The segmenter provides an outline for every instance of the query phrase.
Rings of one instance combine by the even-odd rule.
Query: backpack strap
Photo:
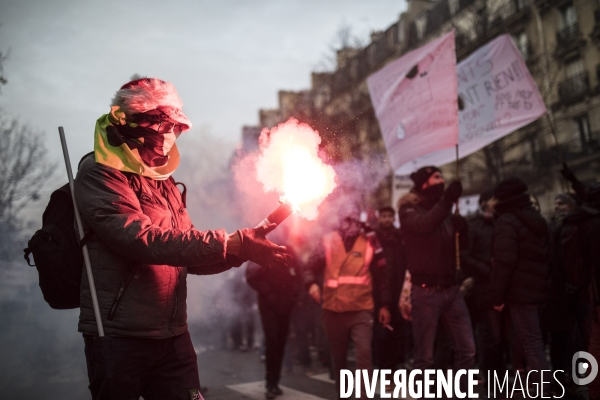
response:
[[[30,257],[29,257],[32,252],[32,251],[29,246],[30,244],[28,241],[28,247],[24,249],[23,250],[24,254],[24,258],[29,266],[31,267],[35,267],[36,265],[31,263]],[[34,235],[34,236],[38,234],[39,231],[35,231],[37,232]]]
[[[181,182],[175,182],[174,180],[174,183],[177,187],[177,185],[181,185],[183,188],[181,196],[184,207],[187,208],[186,199],[187,192],[187,188],[185,184]]]
[[[95,234],[96,233],[92,230],[89,230],[80,241],[79,246],[81,250]]]

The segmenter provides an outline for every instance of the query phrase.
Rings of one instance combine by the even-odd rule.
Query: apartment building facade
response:
[[[337,67],[333,72],[313,73],[311,88],[300,92],[279,91],[279,108],[259,111],[260,127],[271,127],[292,117],[309,124],[321,133],[324,148],[333,163],[356,159],[369,163],[370,159],[384,155],[386,151],[372,107],[366,82],[368,76],[404,54],[454,29],[456,34],[456,49],[459,62],[478,48],[499,35],[507,33],[512,36],[540,90],[548,111],[547,115],[459,161],[459,173],[467,195],[473,195],[509,176],[520,175],[530,186],[531,192],[537,196],[546,215],[551,213],[554,196],[568,189],[559,172],[563,162],[568,164],[582,181],[589,183],[599,180],[600,164],[600,0],[408,0],[408,10],[401,14],[398,20],[384,31],[372,32],[370,43],[363,48],[348,48],[337,51]],[[393,204],[399,192],[407,189],[405,176],[394,179],[391,169],[388,178],[383,180],[378,191],[364,200],[374,207]],[[455,175],[456,166],[452,164],[441,167],[449,178]]]

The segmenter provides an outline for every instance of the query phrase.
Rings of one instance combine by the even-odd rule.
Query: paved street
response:
[[[209,400],[252,399],[264,399],[264,364],[260,362],[260,357],[258,351],[246,352],[241,352],[230,350],[210,350],[197,355],[200,369],[201,384],[210,388],[205,398]],[[288,374],[282,378],[280,387],[285,393],[277,399],[285,400],[308,399],[306,400],[335,399],[336,395],[334,384],[329,380],[327,371],[323,369],[315,371],[316,374],[309,376],[302,371],[300,367],[296,366],[292,374]]]

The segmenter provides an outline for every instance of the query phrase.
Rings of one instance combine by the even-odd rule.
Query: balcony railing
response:
[[[567,45],[575,41],[581,37],[581,33],[580,32],[578,22],[571,25],[562,29],[561,31],[557,32],[557,42],[559,46],[563,45]]]
[[[561,162],[574,162],[590,156],[600,156],[600,144],[599,140],[600,136],[600,132],[593,132],[589,141],[584,142],[579,138],[560,143],[558,147],[554,145],[544,150],[538,152],[535,156],[537,160],[537,166],[541,168],[548,168],[554,166],[560,165]]]
[[[584,95],[588,93],[590,89],[588,74],[585,72],[575,76],[560,83],[558,87],[558,90],[561,101],[565,102],[573,101]]]

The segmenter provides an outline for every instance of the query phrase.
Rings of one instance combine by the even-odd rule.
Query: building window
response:
[[[460,0],[449,0],[449,7],[450,15],[454,15],[458,12],[460,5]]]
[[[520,11],[524,9],[527,5],[526,0],[515,0],[514,3],[517,11]]]
[[[428,17],[427,13],[424,13],[415,19],[415,24],[417,35],[418,40],[422,40],[424,38],[426,30],[427,21],[427,17]]]
[[[577,122],[581,142],[583,145],[588,144],[592,141],[592,135],[589,121],[588,114],[584,114],[574,119]]]
[[[584,73],[583,59],[579,58],[572,59],[566,62],[565,69],[567,78],[572,78],[580,75]]]
[[[392,49],[394,48],[395,44],[395,39],[396,35],[395,34],[395,30],[397,29],[397,25],[396,27],[391,29],[388,31],[386,36],[387,40],[387,48],[391,50]]]
[[[397,27],[398,43],[403,43],[405,40],[405,34],[404,19],[403,21],[402,19],[398,21]]]
[[[559,18],[558,25],[560,30],[573,26],[577,23],[577,19],[575,9],[572,3],[566,5],[559,9]]]
[[[528,60],[529,56],[529,46],[528,37],[525,31],[522,31],[516,35],[515,40],[517,46],[524,60]]]

